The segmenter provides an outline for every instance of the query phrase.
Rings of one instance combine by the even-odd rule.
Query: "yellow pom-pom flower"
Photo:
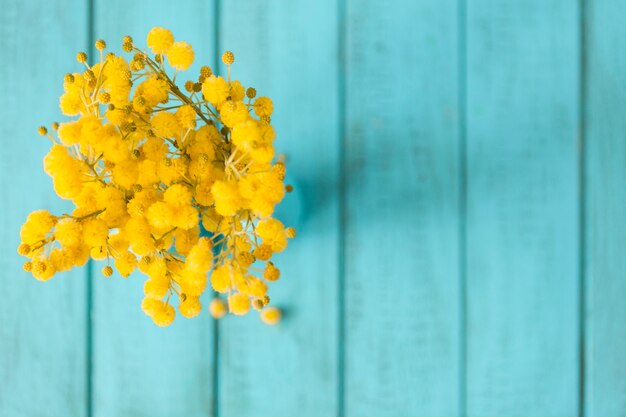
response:
[[[230,288],[236,274],[231,265],[222,265],[213,270],[211,277],[211,283],[214,290],[221,293],[226,293]]]
[[[209,311],[212,317],[216,319],[220,319],[226,315],[228,311],[226,303],[222,300],[218,298],[214,298],[211,302],[209,306]]]
[[[37,261],[32,264],[32,273],[35,278],[40,281],[46,281],[50,279],[55,273],[55,268],[53,264],[48,260],[41,261]]]
[[[191,105],[184,105],[177,109],[175,114],[181,127],[184,129],[194,129],[196,126],[196,119],[197,115],[195,111]]]
[[[173,45],[174,41],[174,37],[171,31],[167,29],[160,27],[155,27],[149,31],[147,38],[147,44],[150,49],[156,54],[163,54],[167,52],[169,48]]]
[[[175,317],[175,311],[173,307],[167,303],[153,298],[145,298],[142,303],[142,308],[145,313],[150,317],[151,317],[154,323],[162,327],[170,325],[173,321]]]
[[[178,136],[182,133],[182,128],[175,114],[167,112],[159,112],[152,118],[151,122],[154,132],[158,137],[165,138],[172,138]]]
[[[250,309],[251,303],[250,298],[246,295],[242,293],[237,293],[229,296],[228,301],[229,311],[236,315],[245,315]]]
[[[254,102],[254,110],[256,115],[261,116],[270,116],[273,112],[273,104],[271,99],[267,97],[258,97]]]
[[[224,78],[211,75],[205,79],[202,85],[202,92],[204,96],[209,102],[215,106],[221,105],[229,96],[230,92],[230,88],[227,82]]]
[[[174,68],[178,70],[184,71],[190,67],[194,60],[194,53],[193,48],[189,44],[185,42],[180,41],[172,44],[167,50],[167,55],[170,65]]]
[[[200,302],[199,297],[186,297],[184,301],[179,304],[179,311],[184,317],[191,318],[198,316],[202,310],[202,306]]]
[[[90,259],[107,261],[101,274],[111,278],[116,270],[123,279],[137,270],[146,276],[142,309],[158,326],[168,326],[176,317],[176,306],[181,316],[191,319],[202,312],[200,297],[209,289],[221,293],[227,302],[217,297],[210,302],[208,310],[217,319],[228,313],[244,316],[251,308],[260,311],[262,321],[272,324],[280,320],[280,311],[269,306],[268,286],[280,278],[280,271],[271,260],[274,253],[283,251],[296,232],[272,217],[275,207],[285,195],[285,166],[283,162],[273,162],[275,133],[270,118],[274,110],[271,98],[257,96],[257,90],[231,77],[235,60],[232,52],[225,52],[222,59],[228,67],[227,77],[217,75],[207,66],[202,66],[197,80],[190,81],[183,87],[176,84],[176,72],[188,69],[194,62],[194,48],[186,42],[175,42],[172,31],[156,26],[147,35],[148,53],[129,36],[123,38],[122,49],[133,54],[128,58],[111,53],[100,54],[100,61],[64,76],[63,93],[59,100],[60,110],[69,120],[38,129],[39,134],[51,137],[53,145],[44,159],[44,170],[52,179],[54,191],[74,206],[66,215],[54,215],[45,210],[32,211],[21,228],[18,254],[27,258],[22,268],[37,280],[47,281],[57,274],[85,264]],[[75,57],[82,64],[87,64],[87,54],[82,52]],[[107,47],[105,40],[97,40],[96,49],[102,51]]]
[[[260,311],[260,317],[263,322],[269,325],[275,325],[279,323],[282,317],[282,313],[281,310],[275,307],[268,307]]]
[[[248,112],[247,107],[243,102],[239,101],[234,101],[230,100],[223,105],[220,110],[220,116],[222,123],[228,127],[233,127],[238,125],[246,121],[249,116]]]
[[[82,227],[81,223],[73,219],[68,218],[59,221],[55,227],[54,236],[57,242],[59,242],[62,246],[66,246],[70,247],[79,246],[82,242]]]

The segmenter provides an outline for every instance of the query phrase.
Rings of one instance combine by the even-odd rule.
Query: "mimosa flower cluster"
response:
[[[276,135],[271,123],[273,104],[269,97],[258,97],[254,88],[245,88],[240,81],[229,79],[235,55],[228,51],[221,57],[228,70],[228,77],[216,76],[208,66],[202,66],[196,81],[187,81],[181,89],[174,80],[194,62],[194,50],[187,42],[177,41],[169,30],[157,27],[148,32],[147,43],[152,55],[138,48],[129,35],[123,38],[123,49],[129,57],[104,52],[107,44],[101,39],[95,43],[100,55],[99,63],[89,66],[87,54],[81,51],[76,58],[84,67],[83,71],[65,75],[60,107],[63,114],[72,117],[72,121],[39,128],[39,133],[50,138],[53,144],[44,161],[45,172],[52,177],[55,192],[63,199],[71,200],[75,207],[71,214],[55,215],[41,209],[30,214],[21,229],[18,253],[29,258],[23,267],[39,280],[48,280],[56,274],[85,264],[89,258],[107,261],[101,273],[108,278],[116,271],[125,278],[137,269],[146,275],[142,309],[159,326],[170,325],[176,316],[175,303],[180,314],[191,319],[202,312],[200,297],[209,287],[223,296],[212,299],[208,309],[216,319],[226,314],[244,315],[252,308],[261,311],[262,320],[273,325],[280,319],[280,310],[269,306],[268,283],[280,279],[280,270],[270,261],[273,254],[284,250],[296,231],[272,217],[275,206],[291,188],[284,185],[285,163],[275,158],[273,143]]]

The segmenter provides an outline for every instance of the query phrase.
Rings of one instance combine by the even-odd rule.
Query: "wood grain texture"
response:
[[[346,61],[346,193],[345,304],[345,415],[349,417],[422,415],[429,416],[455,416],[460,414],[460,370],[461,354],[459,234],[459,134],[457,1],[396,1],[388,2],[347,0]]]
[[[220,30],[221,50],[233,50],[237,59],[232,68],[234,78],[239,79],[247,86],[254,86],[260,96],[271,96],[276,108],[271,120],[277,131],[276,150],[287,154],[287,181],[294,184],[295,192],[287,195],[277,213],[282,220],[298,229],[299,233],[284,254],[275,259],[281,270],[281,280],[270,286],[269,293],[273,304],[284,309],[286,318],[276,327],[263,326],[255,312],[245,318],[228,317],[219,323],[220,355],[219,414],[224,417],[271,416],[331,417],[336,415],[337,399],[337,366],[338,206],[339,140],[338,131],[338,66],[336,2],[331,0],[308,2],[243,0],[222,2]]]
[[[0,252],[0,416],[153,417],[271,417],[544,416],[626,417],[626,25],[626,5],[621,0],[397,0],[239,1],[215,0],[93,1],[93,28],[89,28],[89,0],[3,0],[0,13]],[[283,278],[269,287],[273,304],[285,309],[285,320],[275,328],[263,325],[255,312],[244,318],[228,316],[216,325],[205,310],[200,317],[190,321],[179,315],[171,328],[157,328],[140,309],[145,276],[103,278],[100,262],[40,283],[21,270],[24,259],[16,254],[20,227],[29,212],[42,207],[61,214],[72,208],[56,196],[40,162],[51,144],[36,134],[37,126],[61,119],[58,103],[64,73],[79,69],[73,54],[88,47],[90,37],[106,39],[110,50],[120,53],[122,35],[131,34],[140,46],[152,26],[164,26],[195,47],[196,61],[189,73],[194,79],[201,64],[213,66],[222,50],[234,50],[233,77],[274,99],[278,152],[287,153],[287,180],[296,187],[277,210],[279,218],[300,231],[286,252],[275,259]],[[91,328],[87,280],[93,274]]]
[[[626,4],[621,1],[602,1],[592,0],[587,2],[586,61],[586,94],[585,145],[586,169],[585,188],[586,192],[585,231],[586,322],[585,417],[626,417],[626,297],[626,65],[626,45],[623,41],[626,35],[623,17],[626,12]]]
[[[467,261],[468,349],[467,358],[468,416],[573,416],[578,414],[579,372],[578,361],[579,240],[578,162],[579,35],[577,6],[573,1],[555,0],[500,1],[488,0],[469,0],[468,5],[467,32]]]
[[[140,305],[143,295],[143,284],[146,277],[139,272],[124,280],[116,274],[109,280],[100,274],[101,264],[96,264],[94,271],[93,345],[94,379],[94,417],[120,416],[181,417],[214,415],[213,404],[213,326],[206,310],[197,318],[190,321],[179,314],[171,328],[157,328],[141,310]],[[215,34],[213,2],[199,0],[175,2],[165,0],[151,1],[149,6],[142,2],[119,1],[95,1],[95,38],[104,38],[115,52],[121,53],[121,38],[127,34],[133,36],[137,45],[146,47],[146,35],[153,26],[162,26],[171,29],[177,40],[185,40],[194,46],[195,62],[187,72],[177,75],[181,86],[187,78],[196,79],[200,66],[213,63]],[[204,305],[209,299],[202,297]]]
[[[79,67],[74,58],[75,51],[84,48],[87,29],[85,1],[52,0],[46,2],[7,0],[0,7],[0,118],[0,252],[0,290],[3,296],[0,305],[0,416],[85,416],[86,370],[85,343],[86,291],[86,270],[80,269],[57,275],[49,282],[39,282],[21,269],[24,258],[15,253],[19,240],[19,230],[29,211],[45,208],[59,215],[70,208],[54,194],[51,179],[43,172],[42,161],[52,142],[37,135],[37,127],[60,119],[58,97],[61,93],[64,73]]]

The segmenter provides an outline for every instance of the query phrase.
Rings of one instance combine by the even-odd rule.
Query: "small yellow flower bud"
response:
[[[45,126],[40,126],[38,129],[38,131],[39,135],[44,136],[49,132]]]
[[[207,78],[211,76],[212,75],[212,71],[210,67],[208,66],[202,66],[200,69],[200,73],[202,77]]]
[[[288,227],[285,231],[286,236],[289,238],[295,238],[297,233],[296,229],[292,227]]]
[[[266,267],[263,273],[263,278],[267,280],[268,281],[275,281],[279,279],[280,277],[280,270],[274,266],[273,262],[268,262]]]
[[[26,272],[31,272],[33,267],[33,266],[32,262],[28,261],[23,264],[23,270]]]
[[[163,56],[160,54],[156,54],[154,59],[155,59],[156,62],[160,64],[161,63],[163,63]]]
[[[94,72],[91,70],[89,69],[84,72],[84,76],[87,81],[91,81],[96,79]]]
[[[227,312],[227,308],[226,303],[222,300],[218,298],[214,298],[209,305],[209,311],[212,317],[216,319],[220,319],[220,318],[224,317]]]
[[[79,63],[86,63],[88,58],[87,54],[84,52],[79,52],[78,54],[77,52],[76,58]]]
[[[98,95],[98,101],[103,104],[105,104],[109,102],[111,98],[109,93],[107,92],[100,92]]]
[[[53,122],[51,126],[53,130],[58,130],[59,127],[59,123],[57,122]]]
[[[133,42],[133,38],[129,35],[125,35],[123,38],[123,44],[128,43],[132,44]]]
[[[266,324],[271,325],[275,325],[279,323],[282,317],[282,313],[281,310],[275,307],[269,307],[262,310],[260,314],[261,320]]]
[[[269,116],[264,116],[266,115],[262,116],[261,115],[260,119],[262,122],[268,125],[271,123],[271,117]]]
[[[68,83],[69,84],[73,83],[75,80],[74,75],[70,73],[66,73],[64,77],[64,82]]]
[[[133,44],[129,42],[124,42],[122,46],[123,51],[126,52],[131,52],[133,48]]]
[[[116,109],[114,108],[116,108],[114,104],[110,103],[107,107],[108,111],[112,111]]]
[[[105,49],[106,47],[106,43],[104,40],[100,39],[98,39],[97,41],[96,39],[95,45],[96,49],[101,51]]]
[[[254,263],[255,259],[253,255],[250,252],[246,251],[238,252],[237,259],[242,266],[247,267]]]
[[[29,254],[30,252],[30,246],[27,244],[23,243],[19,245],[17,251],[19,255],[25,256]]]
[[[138,149],[133,149],[133,152],[132,150],[131,155],[132,159],[136,160],[141,158],[141,151]]]
[[[282,162],[278,162],[272,167],[272,171],[277,175],[280,180],[284,180],[286,173],[286,167],[284,163]]]
[[[194,83],[193,87],[193,91],[195,92],[199,92],[202,91],[202,84],[200,83]]]
[[[223,64],[229,65],[233,64],[235,59],[233,52],[229,51],[225,51],[222,56],[222,61],[225,63]]]
[[[190,80],[186,81],[184,86],[186,91],[191,93],[193,90],[194,82]]]
[[[139,65],[137,61],[133,60],[129,63],[130,70],[135,72],[140,71]]]
[[[37,274],[42,274],[46,271],[47,267],[45,263],[40,261],[36,261],[32,266],[32,271]]]
[[[105,56],[105,58],[106,60],[110,60],[114,58],[115,58],[115,54],[113,52],[108,52]]]
[[[143,256],[139,261],[141,265],[146,266],[150,264],[151,264],[152,260],[153,259],[149,256]]]
[[[246,96],[251,99],[253,99],[255,96],[256,98],[256,90],[257,89],[250,87],[246,89]]]
[[[102,273],[105,277],[109,277],[112,276],[113,272],[113,268],[110,266],[106,266],[102,268]]]
[[[260,260],[265,261],[269,260],[271,258],[272,254],[271,246],[267,244],[262,244],[257,248],[255,249],[254,254],[256,258]]]
[[[132,188],[135,193],[141,192],[143,189],[142,185],[138,184],[133,184]]]
[[[256,298],[252,300],[252,307],[256,310],[262,310],[265,305],[263,302],[263,300],[259,298]]]
[[[285,190],[287,193],[291,193],[294,189],[293,185],[289,184],[285,186]]]

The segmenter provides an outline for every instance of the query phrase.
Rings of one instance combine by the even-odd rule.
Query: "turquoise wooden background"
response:
[[[213,0],[156,0],[143,2],[120,0],[1,0],[0,11],[0,416],[266,417],[551,416],[626,417],[626,47],[626,3],[619,0]],[[49,145],[35,134],[36,127],[59,118],[57,102],[64,73],[78,68],[73,56],[101,37],[117,50],[122,35],[131,34],[142,44],[148,29],[156,25],[170,27],[178,38],[193,43],[198,59],[215,67],[218,53],[229,48],[236,53],[235,75],[275,99],[279,143],[289,159],[289,175],[297,190],[285,204],[284,214],[301,232],[281,261],[285,277],[273,287],[272,298],[288,312],[280,327],[264,327],[255,316],[214,322],[206,312],[197,320],[178,319],[170,329],[156,328],[140,310],[142,278],[108,280],[84,268],[40,284],[21,271],[22,260],[15,252],[20,224],[31,209],[63,210],[40,163]]]

